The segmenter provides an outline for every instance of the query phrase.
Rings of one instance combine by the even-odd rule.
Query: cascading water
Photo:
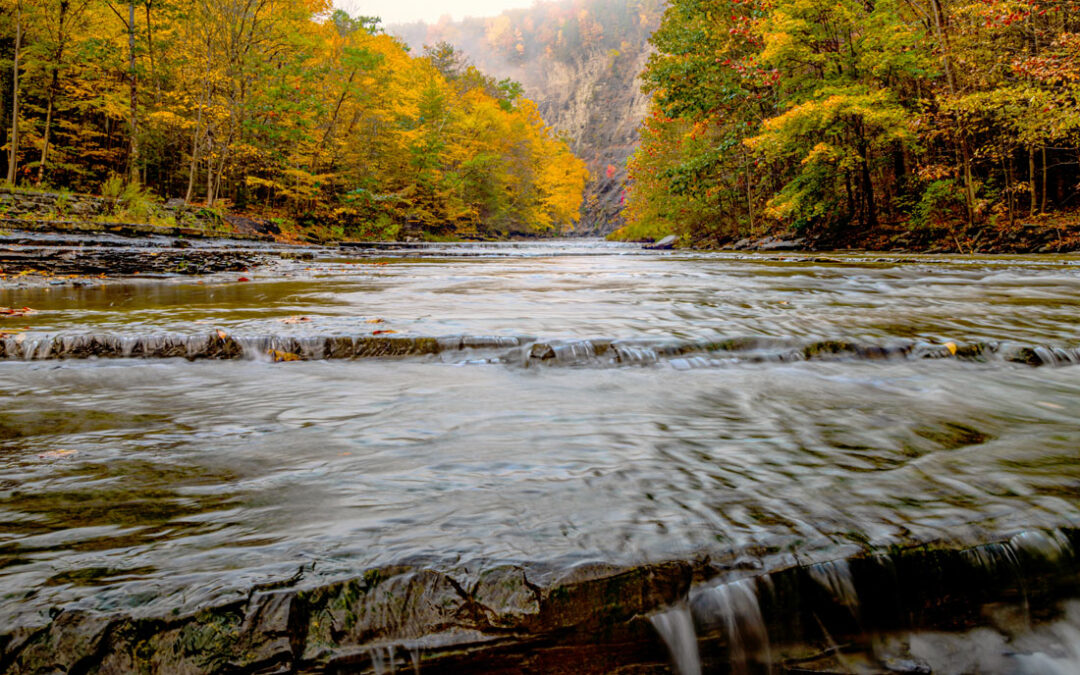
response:
[[[702,668],[692,616],[688,605],[681,604],[663,612],[653,615],[650,620],[668,647],[678,675],[701,675]]]

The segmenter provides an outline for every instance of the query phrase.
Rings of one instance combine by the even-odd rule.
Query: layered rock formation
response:
[[[541,3],[528,10],[512,10],[494,18],[392,26],[387,30],[403,39],[416,52],[443,41],[451,44],[479,69],[497,78],[511,78],[523,84],[525,96],[536,102],[545,121],[570,141],[573,151],[587,162],[591,176],[578,234],[605,234],[621,226],[627,160],[638,144],[638,128],[648,108],[648,98],[641,90],[640,75],[652,51],[648,39],[659,24],[664,4],[655,0],[616,2],[612,0],[569,0],[558,3]]]

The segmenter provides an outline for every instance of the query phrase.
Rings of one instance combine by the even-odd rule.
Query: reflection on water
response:
[[[192,363],[182,360],[0,361],[0,614],[13,622],[64,604],[147,611],[242,593],[251,585],[303,573],[307,579],[355,573],[375,564],[420,560],[448,568],[477,561],[565,565],[580,561],[634,562],[703,555],[781,562],[834,559],[868,546],[943,539],[973,543],[1016,530],[1079,524],[1080,367],[1033,369],[1003,360],[837,359],[822,361],[715,359],[708,369],[686,360],[633,358],[634,340],[715,340],[739,335],[801,345],[807,340],[920,341],[936,344],[1005,341],[1076,348],[1080,268],[1063,261],[765,262],[718,255],[631,255],[628,248],[577,244],[567,256],[547,245],[480,249],[476,258],[437,249],[427,256],[300,262],[248,284],[222,279],[76,289],[3,289],[0,304],[41,310],[20,321],[30,341],[52,333],[207,334],[213,330],[271,336],[362,335],[389,329],[405,336],[543,336],[568,353],[585,348],[576,339],[624,340],[624,358],[641,368],[603,368],[578,354],[567,368],[522,368],[501,358],[411,358],[275,363],[263,359]]]

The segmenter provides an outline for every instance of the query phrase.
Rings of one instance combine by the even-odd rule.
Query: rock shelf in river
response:
[[[292,361],[465,355],[479,351],[484,358],[464,358],[469,362],[499,363],[524,366],[641,366],[664,362],[677,369],[720,367],[736,362],[778,362],[843,360],[866,361],[906,359],[950,359],[973,362],[1001,361],[1037,367],[1080,364],[1080,347],[1037,345],[1000,342],[978,342],[965,344],[900,341],[879,344],[844,340],[801,341],[770,338],[728,338],[712,340],[640,340],[576,339],[542,340],[529,336],[440,336],[374,335],[342,336],[235,336],[219,330],[203,334],[120,335],[108,333],[44,335],[0,333],[0,358],[25,360],[104,359],[140,358],[145,359],[180,358],[195,360],[267,359]]]
[[[247,599],[205,607],[185,616],[145,617],[59,609],[47,621],[0,634],[0,672],[26,674],[52,672],[234,672],[394,672],[399,664],[403,671],[497,673],[520,672],[650,672],[668,661],[661,637],[676,654],[676,673],[702,673],[702,663],[746,673],[749,663],[798,664],[808,672],[828,672],[828,661],[869,648],[874,636],[897,631],[934,629],[955,631],[981,625],[985,608],[1010,603],[1025,612],[1024,622],[1052,617],[1029,608],[1051,606],[1056,599],[1078,590],[1077,530],[1034,531],[970,548],[927,545],[752,573],[735,564],[671,562],[625,567],[588,566],[563,573],[533,571],[509,564],[459,577],[427,568],[404,566],[373,569],[361,576],[307,588],[300,574],[276,587],[253,588]],[[817,667],[796,655],[817,652]],[[906,672],[926,672],[915,662]]]

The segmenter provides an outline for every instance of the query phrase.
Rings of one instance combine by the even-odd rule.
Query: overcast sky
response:
[[[422,20],[431,23],[435,22],[443,15],[448,14],[456,20],[469,16],[478,17],[494,16],[507,9],[528,7],[533,4],[533,0],[445,0],[441,2],[426,0],[335,0],[335,5],[350,12],[351,15],[380,16],[384,25]]]

